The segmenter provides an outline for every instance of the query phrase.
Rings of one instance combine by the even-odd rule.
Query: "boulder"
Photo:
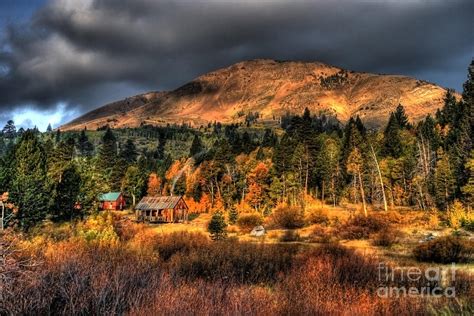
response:
[[[265,235],[265,231],[264,227],[260,225],[261,226],[258,226],[254,227],[250,233],[250,236],[255,237],[260,237]]]

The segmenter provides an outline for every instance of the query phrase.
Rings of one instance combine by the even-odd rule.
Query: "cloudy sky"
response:
[[[407,75],[430,81],[460,91],[467,74],[467,67],[474,55],[474,0],[316,0],[312,1],[232,0],[189,0],[171,1],[147,0],[0,0],[0,125],[12,117],[18,125],[28,126],[37,125],[43,130],[49,122],[57,126],[84,112],[114,100],[147,91],[173,89],[201,74],[245,59],[266,58],[289,60],[320,61],[352,70]]]

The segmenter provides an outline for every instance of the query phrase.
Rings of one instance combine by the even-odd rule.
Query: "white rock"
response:
[[[255,226],[250,233],[250,236],[255,237],[260,237],[265,235],[265,230],[263,226]]]

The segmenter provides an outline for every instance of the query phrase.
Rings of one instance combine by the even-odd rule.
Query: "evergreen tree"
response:
[[[117,151],[116,137],[115,136],[110,128],[108,128],[102,138],[102,144],[98,151],[97,160],[97,167],[101,172],[103,176],[104,181],[107,183],[111,190],[118,190],[121,185],[121,177],[125,171],[120,163],[121,162],[118,156]]]
[[[74,148],[75,146],[74,139],[70,138],[66,140],[59,142],[56,147],[50,154],[47,159],[48,165],[48,175],[54,183],[61,183],[62,179],[63,172],[68,168],[72,161],[74,157]]]
[[[3,138],[0,137],[0,157],[1,157],[6,153],[7,147]]]
[[[410,126],[408,118],[408,116],[406,115],[404,107],[400,104],[399,104],[396,109],[394,116],[398,125],[400,129],[409,128]]]
[[[53,213],[52,219],[58,221],[67,220],[71,220],[75,217],[79,216],[80,212],[76,208],[76,204],[79,200],[79,196],[81,184],[81,178],[74,164],[69,164],[62,173],[60,182],[56,184],[53,195]]]
[[[264,134],[262,142],[262,147],[275,147],[276,143],[277,145],[278,140],[276,136],[270,128],[266,128]]]
[[[16,146],[12,144],[12,145],[7,147],[4,157],[0,157],[0,194],[10,191],[11,189],[12,180],[14,175],[15,161],[15,156]]]
[[[355,119],[351,117],[345,127],[343,137],[343,141],[341,155],[341,167],[344,177],[348,180],[346,176],[347,170],[347,161],[350,154],[355,148],[362,148],[364,145],[364,138],[365,128],[359,118]]]
[[[384,137],[383,154],[386,156],[390,156],[394,158],[399,158],[402,152],[402,145],[400,133],[400,124],[395,114],[392,112],[384,132]]]
[[[190,157],[194,157],[195,156],[203,151],[204,147],[198,134],[195,134],[194,136],[190,150],[190,154],[189,152]]]
[[[61,132],[59,128],[56,130],[55,142],[58,143],[60,142],[61,138]]]
[[[418,124],[417,131],[418,135],[422,138],[424,144],[430,144],[429,148],[435,152],[442,144],[442,140],[439,133],[436,129],[436,121],[428,114],[426,118]]]
[[[12,139],[16,137],[16,128],[13,120],[8,120],[5,126],[2,130],[3,137],[8,139]]]
[[[134,143],[131,139],[127,139],[127,140],[124,147],[121,151],[120,154],[120,158],[128,165],[135,163],[138,155],[135,144]]]
[[[95,213],[98,209],[99,203],[98,199],[101,193],[110,191],[108,184],[103,182],[103,176],[100,171],[95,164],[86,159],[80,159],[77,163],[77,170],[81,177],[81,182],[78,200],[82,210],[80,213],[81,217],[86,214]]]
[[[238,218],[238,212],[235,206],[232,205],[229,210],[228,213],[228,219],[229,223],[233,225],[237,222]]]
[[[359,116],[360,115],[357,115],[355,121],[355,125],[357,129],[363,137],[364,136],[365,136],[367,131],[366,128],[363,123]]]
[[[36,135],[31,131],[26,131],[23,135],[15,151],[15,162],[10,199],[18,209],[15,217],[19,225],[22,229],[27,230],[40,222],[46,217],[50,198],[48,189],[46,186],[46,155]]]
[[[77,147],[79,152],[81,156],[86,157],[90,157],[93,155],[94,147],[92,143],[89,141],[84,128],[81,132],[77,142]]]
[[[155,158],[161,160],[165,159],[165,152],[166,140],[165,136],[160,134],[160,135],[157,148],[155,154]]]
[[[16,135],[17,137],[21,137],[25,131],[26,130],[22,127],[20,127],[17,132]],[[32,132],[34,132],[33,130]]]
[[[48,133],[52,132],[52,127],[50,123],[49,123],[47,127],[46,132]]]
[[[466,185],[464,186],[463,186],[462,190],[465,196],[465,200],[467,205],[472,207],[474,204],[474,150],[471,151],[471,156],[467,163],[466,164],[466,170],[468,170],[469,174],[468,180]]]
[[[273,162],[276,170],[279,175],[290,170],[292,157],[292,153],[295,149],[296,143],[288,133],[285,133],[276,147],[274,151],[273,158]]]
[[[234,161],[234,157],[232,154],[232,152],[228,142],[225,138],[222,138],[214,143],[213,150],[214,153],[213,158],[216,164],[216,168],[219,173],[224,173],[226,168],[225,167],[226,165],[231,163]]]
[[[241,139],[242,147],[242,152],[248,154],[254,150],[255,148],[252,139],[250,135],[246,130],[242,135],[242,141]]]
[[[215,213],[214,213],[208,225],[208,231],[210,232],[211,238],[211,239],[216,241],[225,239],[227,235],[226,229],[228,225],[227,224],[223,215],[221,212],[217,212]]]
[[[437,112],[437,121],[442,125],[440,126],[445,126],[453,123],[456,115],[457,109],[457,103],[456,99],[454,95],[454,91],[450,89],[448,89],[445,96],[443,109],[441,111]]]
[[[463,96],[463,101],[466,105],[466,109],[467,109],[466,113],[469,119],[470,124],[471,128],[471,140],[474,140],[474,58],[468,68],[468,77],[467,81],[463,84],[463,91],[462,98]]]

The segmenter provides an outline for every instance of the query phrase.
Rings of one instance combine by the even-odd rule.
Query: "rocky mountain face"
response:
[[[401,75],[383,75],[350,71],[316,62],[303,62],[264,60],[253,60],[238,63],[201,76],[173,91],[161,92],[152,92],[132,97],[103,106],[84,115],[61,127],[62,130],[94,129],[106,125],[115,128],[139,126],[143,124],[161,125],[169,123],[186,123],[195,126],[216,121],[227,123],[243,121],[248,114],[258,112],[260,121],[277,121],[287,112],[301,114],[307,106],[312,113],[329,113],[335,115],[340,121],[345,122],[352,116],[359,115],[368,126],[381,127],[387,122],[390,112],[395,110],[397,104],[402,104],[413,123],[422,119],[429,113],[433,113],[442,106],[446,89],[430,83]]]

